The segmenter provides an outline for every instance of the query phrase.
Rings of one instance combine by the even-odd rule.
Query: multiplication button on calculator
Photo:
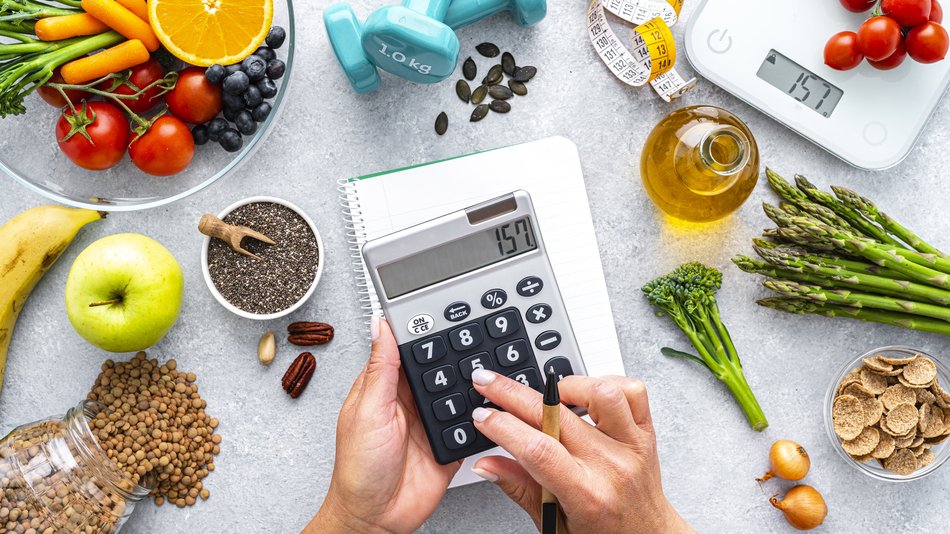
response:
[[[541,392],[546,371],[551,370],[561,377],[586,372],[544,245],[530,197],[526,191],[518,191],[365,243],[362,253],[383,310],[393,327],[400,351],[402,365],[437,462],[446,464],[492,448],[494,444],[475,430],[470,414],[478,406],[494,406],[472,387],[472,373],[478,369],[489,369]]]

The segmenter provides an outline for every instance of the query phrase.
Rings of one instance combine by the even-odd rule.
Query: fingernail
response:
[[[496,373],[483,369],[475,369],[472,374],[472,380],[475,384],[483,386],[490,384],[496,378]]]
[[[473,410],[472,417],[475,422],[482,422],[488,418],[491,414],[491,411],[482,407],[478,407]]]
[[[371,319],[371,325],[370,323],[371,331],[371,339],[374,343],[378,339],[379,335],[380,325],[380,316],[374,315]]]
[[[491,482],[496,482],[499,478],[498,476],[491,472],[478,467],[474,467],[470,470],[475,474],[484,479]]]

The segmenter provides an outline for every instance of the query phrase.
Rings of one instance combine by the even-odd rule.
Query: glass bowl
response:
[[[283,26],[288,33],[285,42],[277,52],[286,64],[285,75],[279,80],[277,96],[270,100],[273,109],[254,135],[245,137],[241,151],[229,153],[213,142],[196,147],[193,162],[181,173],[165,177],[150,176],[137,169],[127,155],[122,162],[107,171],[88,171],[73,164],[56,146],[54,128],[60,111],[45,103],[35,92],[24,99],[27,113],[0,119],[0,128],[4,141],[4,149],[0,155],[0,169],[32,190],[53,200],[71,206],[110,211],[129,211],[157,207],[179,200],[205,188],[234,170],[257,150],[271,130],[283,107],[292,76],[295,47],[295,26],[292,0],[275,0],[272,25]]]
[[[946,387],[950,384],[950,370],[942,360],[923,351],[903,346],[888,346],[872,350],[846,362],[835,376],[830,384],[824,399],[824,418],[826,430],[834,448],[847,464],[876,480],[896,482],[904,482],[921,479],[937,470],[950,459],[950,439],[934,446],[931,450],[936,457],[931,464],[908,475],[900,475],[884,469],[876,460],[870,460],[866,462],[859,462],[853,459],[841,446],[841,440],[834,431],[832,420],[832,409],[834,397],[838,385],[848,372],[861,365],[864,358],[879,355],[895,358],[908,358],[919,355],[929,358],[935,363],[937,370],[937,377],[941,386]]]

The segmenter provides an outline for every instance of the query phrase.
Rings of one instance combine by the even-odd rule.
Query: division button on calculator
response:
[[[518,294],[524,297],[529,297],[540,293],[543,287],[543,281],[539,278],[535,276],[530,276],[523,279],[518,283],[517,288]]]
[[[503,338],[516,332],[520,329],[521,325],[519,313],[516,309],[510,309],[490,317],[486,321],[486,325],[489,336],[493,338]]]
[[[459,301],[451,304],[444,310],[444,316],[446,320],[453,322],[461,321],[469,317],[471,313],[471,307],[468,303]]]
[[[512,367],[526,362],[531,355],[529,347],[527,343],[524,339],[519,339],[499,346],[494,350],[499,363],[503,367]]]
[[[482,306],[487,309],[497,309],[504,305],[507,301],[507,294],[504,290],[496,288],[497,289],[492,289],[484,293],[481,299]]]
[[[432,393],[440,392],[453,386],[457,381],[457,377],[454,366],[449,365],[445,365],[431,370],[422,375],[424,385],[426,390]]]
[[[535,340],[535,346],[540,350],[551,350],[557,347],[562,342],[561,334],[556,331],[551,330],[541,333]]]
[[[552,313],[552,308],[547,304],[541,303],[532,306],[527,311],[525,315],[526,318],[530,323],[537,324],[541,323],[549,319]]]
[[[447,352],[444,340],[440,337],[436,336],[431,338],[425,339],[412,345],[412,349],[413,355],[416,361],[421,364],[427,364],[438,360],[445,356]]]
[[[535,390],[541,390],[542,386],[541,377],[535,368],[526,368],[507,375],[511,379],[517,381]]]
[[[574,374],[574,372],[570,362],[566,357],[560,356],[548,359],[543,368],[545,374],[550,371],[551,371],[558,376],[559,380]]]
[[[454,450],[462,448],[469,445],[474,442],[476,436],[473,424],[467,422],[445,429],[442,433],[443,440],[447,448]]]
[[[433,402],[432,407],[434,413],[437,419],[441,421],[449,421],[465,414],[467,410],[465,399],[461,393],[454,393],[454,394],[441,398]]]
[[[473,370],[480,369],[495,370],[495,365],[492,356],[487,352],[479,352],[474,355],[464,359],[459,364],[461,374],[464,380],[471,381]]]
[[[482,344],[483,338],[482,330],[478,323],[470,323],[450,331],[449,336],[451,346],[457,351],[465,351],[477,347]]]

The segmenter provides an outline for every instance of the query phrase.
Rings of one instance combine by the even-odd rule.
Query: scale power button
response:
[[[707,40],[707,47],[713,52],[719,54],[723,54],[730,50],[733,43],[732,38],[728,33],[728,29],[715,29],[709,33]]]

